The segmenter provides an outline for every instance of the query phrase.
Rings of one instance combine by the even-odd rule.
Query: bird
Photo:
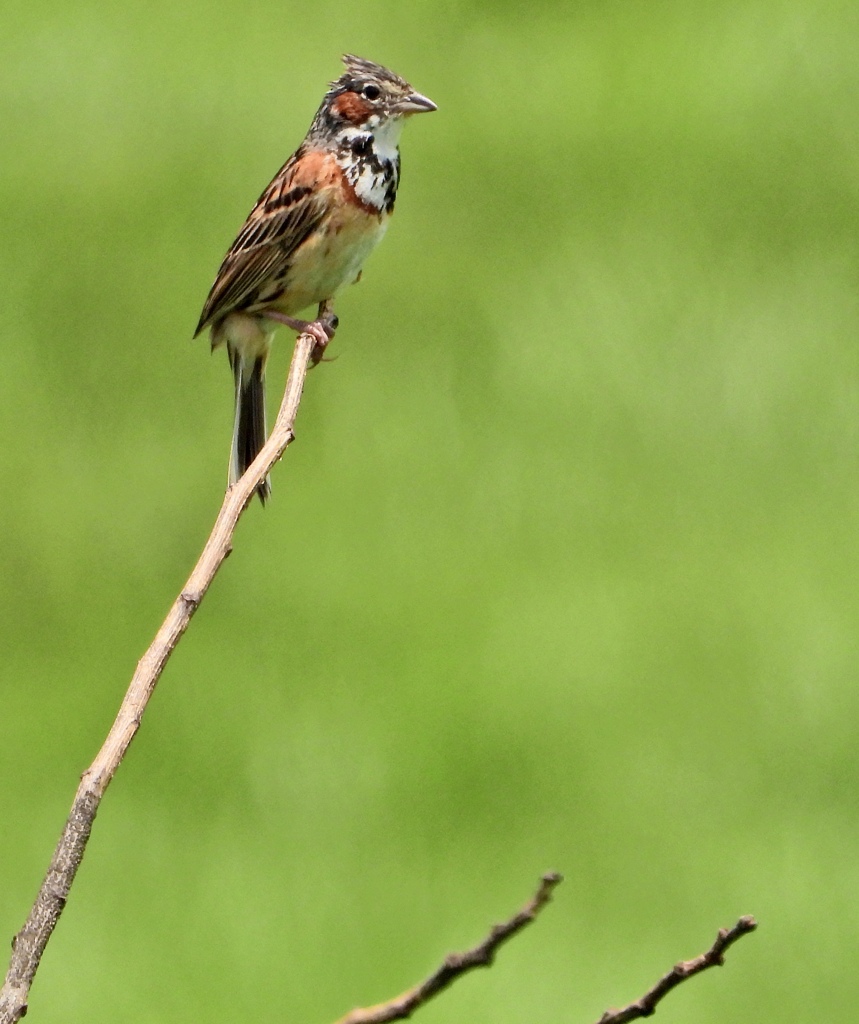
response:
[[[225,256],[202,309],[194,338],[209,327],[212,351],[226,345],[235,385],[235,412],[228,482],[233,486],[251,464],[266,440],[265,369],[275,330],[281,325],[310,334],[315,342],[310,364],[318,364],[339,323],[332,302],[341,288],[359,280],[365,260],[384,235],[394,208],[400,176],[399,138],[405,121],[414,114],[438,110],[435,103],[385,66],[348,53],[342,57],[346,71],[330,85],[304,139],[260,196]],[[271,482],[267,476],[256,489],[263,505],[270,496]],[[297,314],[315,304],[319,308],[314,320],[297,319]]]

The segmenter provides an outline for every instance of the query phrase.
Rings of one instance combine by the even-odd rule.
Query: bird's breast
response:
[[[351,202],[339,205],[299,247],[292,256],[283,295],[274,305],[289,315],[333,297],[341,288],[354,282],[359,275],[366,259],[383,237],[390,216],[384,213],[370,212],[363,206]]]

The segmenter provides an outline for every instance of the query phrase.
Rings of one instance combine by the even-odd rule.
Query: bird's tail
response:
[[[229,473],[229,485],[235,484],[251,464],[267,439],[265,395],[265,365],[268,352],[245,356],[236,348],[229,344],[229,353],[235,381],[235,416]],[[257,492],[263,505],[270,495],[272,489],[267,475],[257,488]]]

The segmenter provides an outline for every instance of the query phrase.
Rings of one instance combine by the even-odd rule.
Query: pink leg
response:
[[[317,317],[314,321],[307,321],[291,317],[278,311],[266,310],[264,315],[269,319],[275,320],[288,326],[297,332],[310,334],[314,338],[316,343],[311,356],[311,363],[314,367],[321,360],[328,344],[333,337],[339,322],[331,307],[330,299],[320,304]]]

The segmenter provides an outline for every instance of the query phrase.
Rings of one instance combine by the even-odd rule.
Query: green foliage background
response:
[[[164,676],[140,734],[101,810],[88,854],[31,996],[33,1021],[182,1021],[244,1017],[326,1024],[353,1006],[391,997],[522,903],[548,867],[567,875],[553,908],[488,971],[464,981],[420,1016],[431,1022],[587,1022],[638,995],[676,960],[703,950],[718,927],[753,912],[763,925],[716,971],[674,993],[659,1013],[664,1021],[847,1019],[857,1000],[857,739],[859,444],[857,248],[859,7],[815,0],[535,3],[163,2],[9,0],[0,37],[0,277],[3,372],[0,378],[0,670],[2,674],[0,936],[21,927],[78,781],[109,726],[134,666],[192,565],[223,493],[232,413],[227,360],[189,337],[221,256],[259,192],[302,136],[344,49],[387,62],[440,104],[404,133],[404,183],[393,226],[358,287],[342,295],[335,361],[310,375],[294,446],[275,474],[272,506],[250,509],[231,557]],[[277,393],[292,341],[284,332],[269,372]]]

